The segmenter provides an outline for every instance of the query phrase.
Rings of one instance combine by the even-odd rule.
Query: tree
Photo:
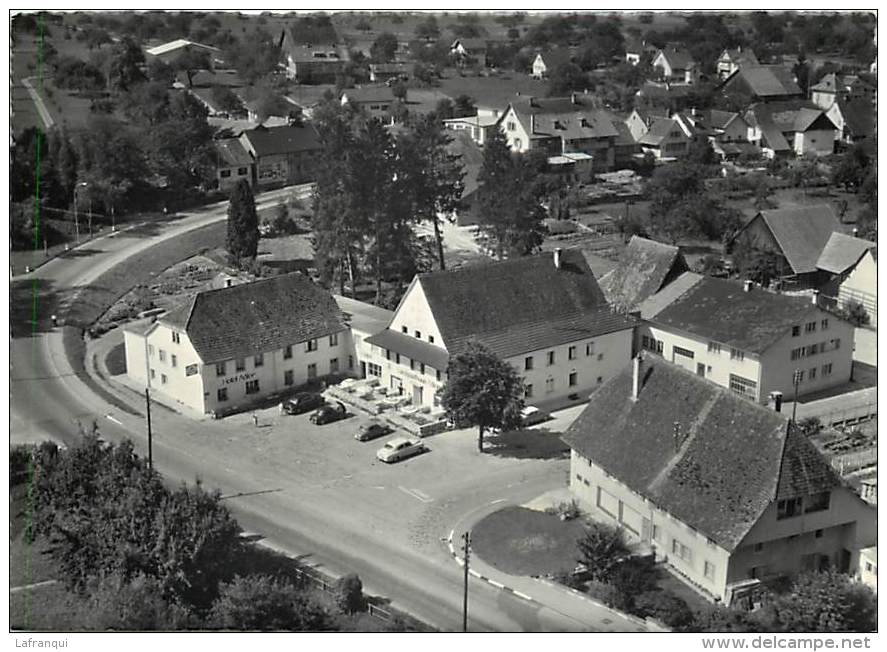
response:
[[[612,580],[621,563],[628,556],[629,551],[622,532],[619,528],[602,522],[592,522],[586,529],[584,536],[577,541],[577,545],[580,556],[578,561],[586,567],[591,578],[596,581],[608,583]]]
[[[200,70],[205,70],[211,67],[210,59],[207,51],[201,48],[191,47],[185,49],[182,53],[171,62],[171,67],[175,70],[184,72],[187,76],[189,89],[193,84],[193,77],[196,72]]]
[[[429,15],[427,19],[416,26],[415,33],[417,38],[428,41],[432,41],[439,38],[440,34],[436,19],[433,15]]]
[[[234,187],[231,192],[228,210],[228,223],[226,243],[226,248],[236,261],[256,257],[259,237],[258,221],[252,189],[247,181],[242,179]]]
[[[706,166],[713,165],[716,161],[715,153],[710,141],[705,135],[699,134],[694,136],[689,145],[686,158],[688,163]]]
[[[866,326],[870,321],[870,317],[868,312],[862,304],[856,301],[851,300],[846,302],[839,312],[842,318],[857,327]]]
[[[833,171],[832,182],[836,185],[841,186],[848,190],[858,191],[869,176],[871,161],[864,147],[859,144],[855,144],[842,154],[837,165]]]
[[[133,86],[145,80],[145,76],[141,68],[145,61],[143,51],[131,37],[123,37],[112,49],[110,61],[109,80],[109,85],[112,90],[125,92]]]
[[[474,99],[465,94],[460,94],[455,99],[453,105],[453,116],[454,118],[473,116],[477,114],[477,108],[474,103]]]
[[[150,81],[162,83],[165,87],[169,87],[175,81],[175,70],[164,61],[156,57],[152,57],[147,66],[147,76]]]
[[[149,174],[143,146],[136,136],[136,130],[113,118],[104,116],[94,116],[87,124],[85,128],[72,134],[72,138],[78,162],[78,180],[87,184],[108,211],[113,205],[119,207],[132,191],[144,184],[144,180]]]
[[[365,608],[365,601],[362,583],[358,575],[353,573],[344,576],[338,579],[335,586],[335,597],[337,605],[342,612],[348,615],[361,611]]]
[[[68,56],[64,56],[57,59],[54,66],[53,82],[60,88],[81,91],[91,91],[100,90],[105,87],[105,77],[101,70],[90,63]]]
[[[752,280],[765,286],[772,280],[780,278],[784,267],[782,257],[772,252],[755,248],[742,239],[736,243],[732,253],[733,267],[742,278]]]
[[[289,581],[276,579],[266,575],[238,576],[220,587],[219,596],[212,605],[209,618],[210,627],[238,631],[326,631],[332,629],[332,620],[329,613],[318,604],[299,592]]]
[[[452,357],[447,372],[447,381],[440,394],[440,399],[448,418],[459,428],[478,427],[478,451],[483,453],[483,440],[485,432],[491,428],[510,429],[519,427],[521,423],[520,413],[523,408],[523,382],[513,367],[499,358],[479,342],[470,341],[464,350]]]
[[[401,81],[397,81],[391,85],[391,90],[394,97],[402,102],[406,101],[407,93],[407,88],[405,84]]]
[[[663,590],[652,590],[640,594],[634,598],[634,612],[645,618],[650,617],[658,620],[673,629],[685,630],[693,624],[694,620],[693,613],[685,601],[671,592]]]
[[[211,90],[211,97],[213,102],[218,109],[231,115],[235,115],[243,111],[243,105],[240,99],[229,87],[220,85],[214,85]]]
[[[877,630],[877,613],[875,596],[870,588],[845,574],[831,570],[820,572],[808,572],[798,575],[787,593],[776,596],[766,608],[776,631],[793,632],[838,633],[843,632],[871,632]]]
[[[96,631],[168,631],[189,629],[198,625],[187,609],[167,599],[163,593],[163,588],[157,580],[143,574],[139,574],[127,580],[119,575],[113,574],[94,581],[90,585],[81,618],[85,629]]]
[[[549,85],[548,96],[560,96],[567,95],[573,92],[582,91],[588,87],[589,83],[588,77],[579,66],[571,62],[564,62],[555,67],[549,76]]]
[[[389,32],[382,32],[375,40],[372,44],[370,50],[370,57],[374,63],[388,63],[394,60],[398,45],[398,41],[396,36]]]

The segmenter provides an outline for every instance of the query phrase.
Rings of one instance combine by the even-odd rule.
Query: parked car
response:
[[[388,463],[393,463],[424,452],[426,449],[425,445],[417,439],[402,437],[389,440],[382,448],[377,451],[376,455],[379,460]]]
[[[360,426],[354,437],[357,441],[368,441],[391,433],[394,430],[389,426],[377,420],[372,420]]]
[[[524,427],[531,426],[540,423],[549,419],[551,415],[548,413],[534,406],[527,406],[522,409],[521,413],[522,423]]]
[[[294,415],[302,414],[312,410],[318,409],[324,405],[326,401],[322,395],[315,393],[302,392],[284,402],[284,410],[287,414]]]
[[[314,412],[309,418],[311,422],[317,425],[323,425],[344,419],[348,416],[346,406],[338,401],[335,405],[324,405]]]

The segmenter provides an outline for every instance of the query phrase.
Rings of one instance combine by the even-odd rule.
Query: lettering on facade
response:
[[[196,364],[192,364],[185,367],[185,375],[188,376],[196,375],[198,372],[198,365]]]
[[[223,380],[221,384],[226,385],[242,381],[247,381],[251,379],[257,375],[253,372],[246,373],[242,373]]]

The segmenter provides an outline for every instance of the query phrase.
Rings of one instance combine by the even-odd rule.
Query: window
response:
[[[528,355],[525,359],[525,370],[532,370],[533,368],[533,357]]]
[[[721,346],[719,343],[710,341],[708,344],[708,352],[718,354],[721,352]]]
[[[812,345],[808,345],[805,350],[805,356],[811,356],[816,355],[819,351],[819,347],[817,343]]]
[[[177,367],[177,357],[175,354],[171,354],[171,366],[173,367]]]
[[[442,375],[440,370],[436,370],[436,379],[437,381],[441,381]]]
[[[524,394],[525,398],[532,398],[533,394],[533,385],[530,383],[526,384],[525,385],[524,390]]]
[[[433,335],[429,335],[428,338],[429,343],[434,343],[435,341],[435,339]]]
[[[806,348],[802,347],[791,350],[791,360],[796,360],[804,356],[805,349]]]
[[[257,368],[262,367],[264,363],[264,355],[265,354],[261,353],[254,356],[254,367]]]
[[[415,332],[414,330],[414,335],[416,338],[421,339],[421,332],[417,330]]]
[[[407,326],[403,326],[402,325],[401,330],[403,334],[408,334],[408,330]]]
[[[155,356],[154,355],[154,346],[152,345],[148,345],[148,355],[151,357]]]
[[[155,379],[156,375],[156,373],[154,369],[150,369],[150,377],[151,379]]]
[[[401,357],[399,353],[395,353],[395,362],[400,365]]]
[[[238,358],[236,361],[236,372],[240,372],[245,370],[245,359],[243,358]]]
[[[166,353],[163,349],[159,349],[159,360],[162,362],[166,360]]]
[[[519,138],[515,138],[514,141],[514,147],[519,150],[522,146],[522,140]]]
[[[425,373],[425,365],[424,363],[420,363],[420,373],[423,374]]]
[[[744,361],[744,352],[737,349],[731,348],[730,354],[731,360],[735,360]]]
[[[221,377],[226,375],[226,362],[220,362],[215,365],[217,377]]]
[[[802,498],[798,497],[794,498],[778,500],[777,505],[777,520],[780,520],[800,515],[802,504]]]
[[[414,359],[410,359],[410,368],[411,370],[415,370],[415,361]]]
[[[317,377],[317,367],[316,363],[312,363],[307,366],[307,376],[309,379],[313,379]]]
[[[332,358],[329,362],[330,374],[337,374],[339,371],[339,358]]]
[[[367,363],[367,375],[372,376],[381,377],[381,368],[379,364],[373,363]]]
[[[245,167],[239,167],[237,171],[238,176],[243,176],[247,174],[247,168]]]
[[[796,337],[800,335],[800,325],[796,325],[792,327],[792,337]]]
[[[692,563],[692,553],[691,549],[684,545],[676,539],[673,539],[672,552],[678,557],[688,563]]]
[[[816,538],[822,538],[823,534],[823,530],[821,529],[817,529],[816,531],[815,529],[814,536]]]
[[[715,566],[707,560],[704,563],[704,574],[707,579],[714,580],[715,578]]]
[[[827,491],[821,492],[810,495],[807,499],[807,504],[804,511],[807,513],[819,511],[824,511],[829,509],[830,501],[830,492]]]
[[[225,387],[217,389],[217,402],[226,402],[228,399],[228,389]]]
[[[811,381],[815,379],[817,370],[814,366],[814,368],[809,369],[808,374],[809,378]]]
[[[284,373],[284,383],[287,387],[293,385],[294,381],[294,377],[293,370],[286,370]]]
[[[827,330],[829,326],[829,321],[827,318],[821,320],[820,329],[823,330]]]
[[[586,356],[590,356],[594,355],[594,342],[591,342],[586,345]]]
[[[816,331],[816,323],[814,320],[813,322],[809,322],[805,324],[805,333],[811,333]]]
[[[821,371],[823,376],[827,376],[831,374],[832,372],[832,363],[828,363],[824,365],[823,364]]]
[[[660,541],[660,529],[658,525],[653,524],[652,527],[652,539],[655,541]]]
[[[571,372],[568,377],[568,385],[571,387],[576,386],[577,384],[578,375],[577,372]]]
[[[332,347],[338,346],[338,333],[334,333],[330,335],[329,336],[329,346]]]
[[[834,350],[838,350],[840,347],[840,338],[835,338],[837,339],[832,340]]]
[[[348,355],[348,367],[351,371],[354,367],[354,360],[352,355]]]
[[[177,344],[181,343],[180,342],[180,336],[179,332],[171,331],[171,337],[173,342]]]
[[[545,380],[546,386],[546,393],[550,393],[554,392],[555,386],[555,382],[553,378],[549,378]]]
[[[515,123],[512,121],[507,121],[506,126],[508,131],[514,131],[515,129]]]
[[[161,374],[161,384],[166,384],[168,379],[167,380],[167,376],[165,374]]]
[[[596,380],[597,384],[601,384],[603,380],[601,376],[598,376]]]
[[[555,364],[555,351],[548,351],[547,356],[548,366],[551,366]]]
[[[729,389],[734,392],[744,397],[748,398],[755,399],[757,394],[757,386],[756,382],[730,373],[729,380]]]
[[[385,352],[386,361],[391,359],[390,350],[386,349]]]
[[[291,345],[287,345],[284,349],[283,354],[283,358],[286,359],[291,359],[293,355],[293,350]]]
[[[311,339],[306,342],[305,351],[309,352],[318,351],[318,341],[315,339]]]
[[[245,394],[255,394],[260,391],[259,384],[259,379],[251,380],[245,383]]]
[[[572,360],[576,359],[576,346],[570,346],[568,349],[568,360]]]
[[[219,175],[223,178],[227,178],[231,176],[231,171],[229,170],[221,170]]]
[[[760,553],[763,549],[764,544],[761,542],[757,543],[755,543],[753,549],[755,553]]]

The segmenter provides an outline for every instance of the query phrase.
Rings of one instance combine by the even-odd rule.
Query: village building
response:
[[[716,61],[716,73],[719,79],[724,80],[743,66],[758,66],[759,62],[753,50],[749,48],[744,49],[740,46],[734,49],[725,49]]]
[[[642,151],[652,153],[658,161],[668,161],[680,158],[687,154],[691,143],[696,132],[688,122],[675,117],[655,118],[649,127],[637,141]]]
[[[298,272],[198,293],[185,303],[161,316],[156,322],[124,331],[127,373],[131,380],[202,414],[222,415],[325,377],[353,374],[355,365],[349,331],[344,315],[330,294]]]
[[[400,80],[405,81],[409,79],[412,68],[408,63],[395,62],[393,63],[374,63],[369,65],[369,80],[373,83],[386,83]]]
[[[751,281],[739,282],[686,272],[640,304],[639,308],[643,322],[637,329],[636,348],[649,351],[716,383],[752,401],[764,403],[774,391],[793,398],[797,379],[797,396],[801,396],[843,385],[851,379],[854,330],[852,325],[820,307],[816,292],[810,296],[790,296],[756,288]]]
[[[576,153],[584,153],[593,157],[594,172],[611,170],[615,168],[616,142],[621,136],[614,124],[616,120],[612,114],[600,108],[594,98],[585,94],[573,94],[569,97],[553,98],[519,97],[512,101],[497,123],[505,136],[507,144],[512,151],[523,152],[535,149],[542,149],[552,156]]]
[[[793,154],[797,156],[811,155],[816,156],[833,154],[838,131],[835,125],[822,109],[805,100],[794,101],[759,103],[751,105],[747,110],[744,117],[749,126],[749,141],[756,144],[761,150],[764,156],[771,158]]]
[[[185,39],[177,39],[172,41],[165,43],[146,49],[145,52],[150,58],[155,58],[169,64],[186,52],[190,51],[201,52],[205,52],[209,57],[211,67],[216,63],[216,59],[220,52],[219,48],[195,42]]]
[[[350,106],[359,111],[364,111],[368,116],[381,119],[387,118],[398,100],[390,86],[386,85],[370,86],[359,88],[345,89],[340,96],[340,102],[342,106]]]
[[[669,110],[662,108],[648,107],[637,107],[630,113],[625,122],[633,139],[638,141],[647,133],[654,122],[659,119],[666,119],[670,117]]]
[[[216,157],[216,182],[218,190],[228,193],[242,178],[252,185],[254,184],[253,171],[254,162],[250,154],[244,147],[240,140],[235,137],[213,141]]]
[[[798,85],[791,70],[781,65],[743,65],[723,80],[719,86],[719,91],[726,95],[736,95],[747,98],[753,102],[770,102],[797,99],[803,99],[804,93]]]
[[[305,183],[313,180],[317,161],[321,150],[319,135],[311,125],[267,127],[260,125],[253,129],[245,131],[240,135],[240,142],[254,160],[252,184],[260,188]]]
[[[729,255],[739,248],[776,255],[777,272],[785,288],[801,289],[818,287],[828,278],[817,268],[817,261],[833,233],[841,231],[841,225],[830,205],[821,204],[801,207],[763,210],[745,224],[727,243],[726,250]]]
[[[484,39],[476,38],[458,38],[450,45],[450,55],[456,62],[459,67],[469,67],[486,68],[487,43]]]
[[[840,98],[827,109],[826,114],[835,126],[835,138],[843,145],[850,145],[863,142],[873,142],[876,134],[877,122],[875,107],[866,99],[847,100]]]
[[[334,40],[322,43],[312,43],[302,42],[294,36],[292,30],[286,29],[282,31],[278,44],[284,59],[284,64],[287,78],[302,83],[334,83],[336,76],[342,73],[349,60],[348,47]]]
[[[611,310],[580,251],[557,251],[498,262],[416,275],[386,329],[365,340],[373,346],[372,357],[366,360],[367,375],[377,377],[388,391],[407,396],[415,406],[438,406],[437,394],[445,382],[450,357],[460,352],[471,340],[477,340],[515,368],[524,381],[526,403],[551,407],[582,400],[620,369],[630,357],[634,321]]]
[[[645,80],[636,93],[636,105],[642,106],[666,108],[670,113],[685,104],[689,95],[694,91],[693,86],[686,84],[678,84],[667,81],[661,82]]]
[[[452,138],[447,146],[447,150],[450,155],[458,156],[464,171],[462,194],[458,205],[452,215],[446,216],[458,226],[465,226],[476,225],[480,220],[479,208],[477,198],[480,171],[483,163],[483,153],[479,146],[472,138],[469,132],[464,130],[455,130]]]
[[[544,79],[549,77],[554,70],[560,66],[568,63],[575,62],[577,52],[571,48],[563,47],[537,53],[531,65],[531,76],[536,79]]]
[[[458,132],[463,131],[469,133],[472,140],[479,146],[483,146],[489,137],[497,128],[497,124],[499,120],[499,110],[484,110],[478,109],[477,115],[442,120],[447,130]]]
[[[851,301],[863,306],[869,318],[869,325],[877,327],[877,243],[836,232],[831,235],[816,264],[817,268],[833,276],[822,289],[823,295],[836,298],[836,305],[840,308],[846,308]]]
[[[628,39],[625,45],[625,61],[635,66],[639,64],[645,55],[650,57],[650,61],[655,56],[658,50],[655,46],[643,39]]]
[[[570,487],[581,507],[593,519],[619,526],[629,541],[653,553],[670,571],[709,599],[730,605],[750,589],[806,571],[833,568],[851,574],[859,567],[860,551],[876,543],[876,511],[845,485],[814,446],[780,412],[746,401],[716,384],[654,356],[638,356],[590,397],[589,404],[562,437],[571,449]]]
[[[823,109],[828,109],[836,102],[840,100],[849,101],[863,101],[871,105],[875,100],[877,92],[877,84],[872,82],[857,75],[844,75],[836,73],[827,73],[817,83],[810,88],[811,101]]]
[[[698,81],[698,68],[697,64],[686,50],[674,48],[667,48],[658,51],[652,62],[652,66],[661,80],[690,85]]]
[[[640,303],[659,291],[689,269],[686,261],[678,247],[665,244],[637,236],[633,236],[623,251],[615,268],[599,278],[599,284],[609,304],[618,310],[629,312],[635,311]]]

